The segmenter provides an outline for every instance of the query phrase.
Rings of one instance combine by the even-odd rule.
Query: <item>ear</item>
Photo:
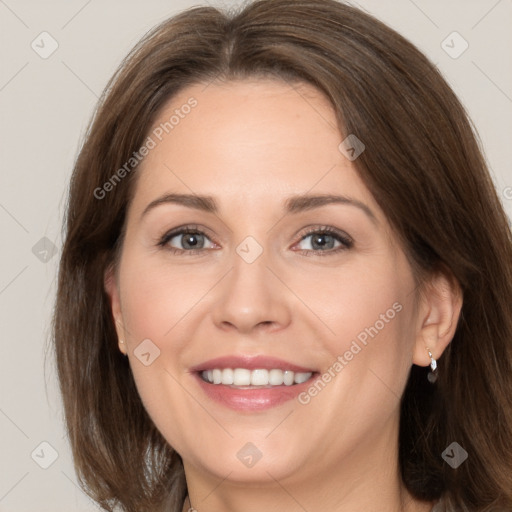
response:
[[[434,359],[438,359],[452,340],[456,330],[463,301],[463,295],[460,285],[450,271],[435,273],[428,282],[424,284],[420,293],[420,304],[418,310],[418,324],[417,333],[413,356],[413,363],[419,366],[427,366],[431,363],[427,349],[430,349]]]
[[[110,265],[105,272],[104,277],[104,287],[106,292],[109,297],[112,314],[115,323],[116,333],[117,331],[119,351],[126,355],[127,353],[125,332],[120,300],[119,288],[116,277],[114,266]]]

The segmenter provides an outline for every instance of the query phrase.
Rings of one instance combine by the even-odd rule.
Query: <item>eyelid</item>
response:
[[[313,226],[308,227],[298,235],[298,240],[292,245],[295,246],[309,236],[317,233],[326,234],[334,237],[338,239],[342,246],[334,249],[323,251],[303,250],[299,250],[305,253],[312,253],[322,255],[334,254],[341,250],[346,250],[352,248],[354,244],[354,240],[345,232],[331,226],[322,225],[324,226],[313,225]]]
[[[325,255],[330,255],[335,254],[341,251],[350,249],[354,244],[352,237],[345,232],[331,226],[326,226],[312,225],[305,228],[297,235],[298,239],[293,243],[292,247],[300,243],[307,237],[317,233],[324,234],[335,237],[340,242],[341,247],[324,251],[320,250],[301,249],[296,251],[306,254]],[[196,225],[186,224],[172,229],[164,233],[157,241],[157,245],[164,248],[173,237],[189,233],[203,235],[215,245],[219,245],[215,238],[210,234],[210,230],[200,225]],[[203,253],[208,249],[188,249],[190,250],[168,247],[172,252],[181,254],[188,253],[189,255]]]
[[[215,245],[220,245],[211,234],[209,229],[196,224],[186,224],[184,225],[178,226],[167,231],[162,235],[157,238],[156,245],[165,248],[169,241],[176,236],[189,233],[203,235],[211,241]],[[204,252],[206,249],[200,249],[184,250],[170,247],[169,249],[176,252],[186,252],[190,254]]]

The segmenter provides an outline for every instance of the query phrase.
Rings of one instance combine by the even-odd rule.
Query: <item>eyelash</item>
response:
[[[353,240],[347,235],[329,226],[321,226],[308,229],[305,233],[303,233],[297,243],[301,242],[306,238],[314,234],[319,234],[332,236],[342,244],[339,248],[324,251],[320,250],[298,250],[307,256],[311,255],[326,256],[337,254],[342,251],[345,251],[353,247]],[[203,235],[210,240],[210,237],[203,231],[197,227],[193,226],[184,226],[171,231],[163,235],[157,244],[160,248],[165,248],[170,240],[178,235],[193,234]],[[168,247],[167,250],[176,255],[183,255],[185,252],[188,255],[194,255],[203,252],[208,249],[190,249],[192,250],[179,249],[172,247]]]

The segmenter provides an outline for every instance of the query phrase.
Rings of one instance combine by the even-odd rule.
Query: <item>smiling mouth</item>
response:
[[[210,384],[227,386],[237,389],[248,389],[269,388],[281,386],[292,386],[306,382],[313,376],[313,372],[295,372],[290,370],[272,369],[254,369],[252,370],[244,368],[214,368],[199,372],[200,378],[205,382]]]

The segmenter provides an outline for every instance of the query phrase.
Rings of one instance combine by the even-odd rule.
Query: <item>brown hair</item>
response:
[[[381,22],[358,9],[330,0],[259,0],[232,14],[209,7],[192,8],[162,23],[143,38],[123,62],[104,91],[79,153],[71,180],[53,326],[56,358],[68,431],[79,481],[87,492],[107,511],[118,505],[130,512],[155,511],[167,497],[169,510],[180,511],[187,490],[181,459],[153,425],[141,402],[127,361],[120,352],[104,282],[105,269],[115,264],[122,245],[126,210],[132,195],[137,172],[130,172],[99,200],[97,191],[141,146],[163,104],[190,84],[250,77],[275,77],[293,83],[301,81],[314,85],[329,98],[336,112],[342,136],[353,133],[367,146],[354,165],[402,241],[417,276],[443,271],[454,277],[463,291],[463,308],[454,338],[439,360],[439,380],[432,386],[426,379],[426,368],[412,367],[401,405],[399,457],[403,481],[414,497],[432,501],[442,497],[448,509],[479,511],[495,510],[497,506],[512,508],[512,239],[508,223],[465,110],[436,68],[409,42]],[[455,440],[470,454],[467,461],[453,470],[440,455]]]

